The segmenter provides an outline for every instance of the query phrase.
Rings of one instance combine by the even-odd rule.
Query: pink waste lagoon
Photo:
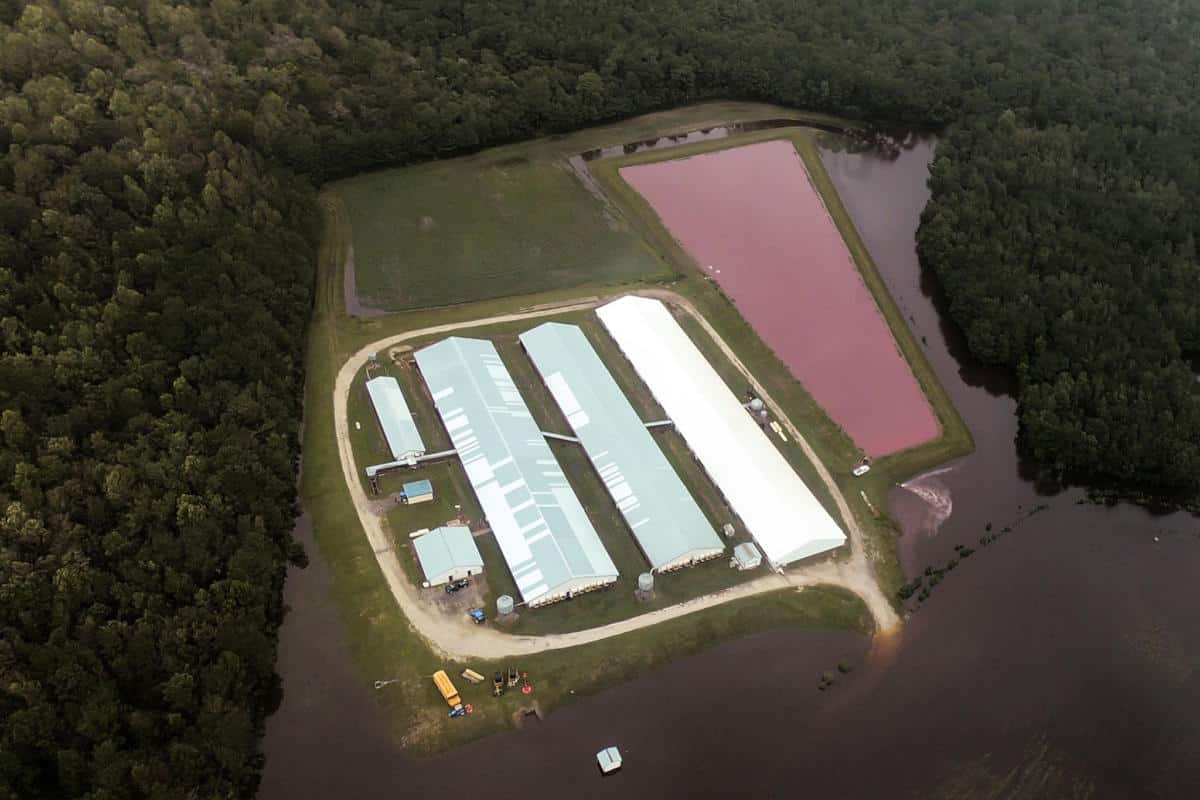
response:
[[[675,238],[733,300],[745,318],[827,412],[868,456],[880,456],[928,442],[939,434],[938,422],[888,327],[791,141],[774,140],[680,159],[622,168],[620,175],[646,199]]]

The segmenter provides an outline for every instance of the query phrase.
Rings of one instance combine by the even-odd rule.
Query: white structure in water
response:
[[[629,295],[596,309],[598,316],[636,370],[762,550],[772,567],[778,567],[842,546],[847,536],[759,427],[661,301]]]
[[[622,765],[622,757],[617,747],[614,746],[605,748],[597,753],[597,762],[600,769],[603,774],[609,774],[620,769]]]
[[[537,606],[616,582],[618,572],[586,513],[545,440],[492,342],[453,336],[416,352],[416,361],[481,506],[525,604]]]

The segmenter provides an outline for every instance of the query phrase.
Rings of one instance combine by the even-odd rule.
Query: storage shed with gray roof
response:
[[[438,586],[458,579],[480,574],[483,570],[483,561],[469,529],[465,526],[443,526],[435,529],[413,540],[414,550],[427,582],[431,586]]]

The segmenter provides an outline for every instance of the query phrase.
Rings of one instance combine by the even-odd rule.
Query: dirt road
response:
[[[464,659],[471,657],[492,659],[570,647],[593,642],[690,614],[726,602],[784,588],[826,584],[844,587],[862,597],[874,617],[879,632],[889,633],[899,628],[900,621],[878,586],[865,552],[865,541],[861,528],[833,479],[802,435],[719,335],[685,298],[663,289],[637,293],[675,303],[699,322],[801,446],[835,500],[852,543],[851,557],[844,562],[828,562],[770,575],[724,590],[614,623],[575,632],[537,636],[515,636],[462,620],[447,619],[420,598],[417,590],[405,576],[380,516],[359,482],[349,435],[348,400],[353,380],[372,352],[380,351],[412,339],[451,333],[465,328],[507,323],[589,309],[610,298],[589,298],[585,301],[534,309],[477,320],[432,326],[391,336],[369,344],[352,355],[339,370],[334,389],[334,419],[342,470],[358,517],[394,597],[416,631],[427,641],[432,649],[447,658]]]

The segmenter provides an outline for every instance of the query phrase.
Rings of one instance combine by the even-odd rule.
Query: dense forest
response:
[[[304,558],[292,541],[304,336],[313,279],[316,184],[370,167],[435,157],[706,98],[755,98],[867,120],[940,127],[943,132],[918,245],[978,358],[1013,369],[1019,380],[1022,445],[1052,474],[1188,497],[1200,490],[1200,392],[1191,364],[1200,356],[1200,273],[1196,250],[1200,188],[1200,14],[1196,5],[1167,0],[698,0],[562,2],[558,0],[214,0],[210,3],[155,0],[0,1],[0,743],[0,798],[225,798],[253,796],[259,768],[257,737],[279,690],[273,669],[285,563]]]

